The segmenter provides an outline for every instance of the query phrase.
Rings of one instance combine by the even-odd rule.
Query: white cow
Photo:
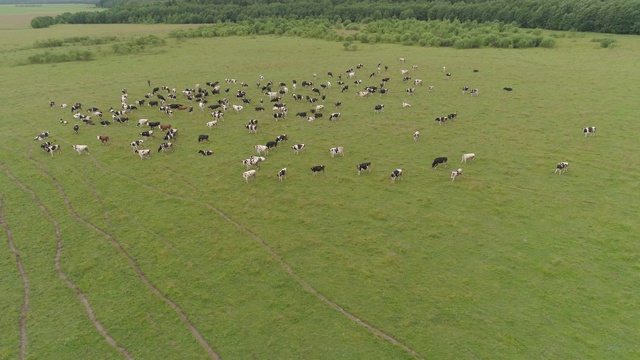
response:
[[[85,152],[89,154],[89,150],[87,145],[72,145],[72,148],[77,151],[80,156],[83,153],[81,152]]]
[[[268,155],[269,149],[266,145],[262,145],[258,144],[259,145],[255,145],[254,148],[256,151],[258,155],[261,155],[263,153],[266,155]]]
[[[342,146],[338,146],[340,147],[333,147],[329,149],[329,151],[331,155],[332,159],[335,155],[340,155],[344,156],[344,150]]]
[[[420,132],[419,131],[415,131],[417,132],[414,132],[413,136],[413,140],[416,141],[418,140],[420,136]]]
[[[243,106],[239,105],[233,105],[233,110],[237,113],[239,113],[242,109],[243,111]]]
[[[473,161],[475,158],[475,154],[473,153],[462,154],[461,162],[466,163],[468,162],[466,161]]]
[[[150,149],[147,149],[141,150],[138,149],[134,151],[140,156],[141,160],[145,158],[145,157],[151,159]]]
[[[403,108],[407,108],[411,107],[411,104],[404,102],[403,101],[402,106]]]
[[[257,176],[256,175],[256,170],[247,170],[249,171],[245,171],[242,175],[246,182],[248,183],[249,179],[249,178]]]
[[[461,175],[462,173],[462,169],[460,168],[456,170],[451,172],[450,176],[452,180],[453,181],[454,181],[456,177]]]
[[[217,126],[217,122],[219,121],[216,120],[212,120],[214,121],[207,122],[206,125],[209,129],[214,128],[212,127]]]

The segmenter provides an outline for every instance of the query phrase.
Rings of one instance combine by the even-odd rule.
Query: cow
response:
[[[458,175],[459,177],[462,173],[462,169],[460,168],[456,170],[451,172],[450,177],[452,181],[453,182]]]
[[[249,178],[254,177],[256,177],[256,170],[254,169],[246,171],[242,174],[242,176],[248,184]]]
[[[340,147],[333,147],[329,149],[330,154],[332,158],[336,155],[340,155],[344,156],[344,151],[342,146],[338,146]]]
[[[465,153],[467,154],[463,154],[461,159],[461,163],[467,163],[467,161],[473,161],[475,158],[475,154],[473,153]]]
[[[442,116],[444,117],[438,117],[434,120],[437,122],[439,122],[440,126],[442,123],[446,123],[449,120],[447,116]]]
[[[144,148],[144,140],[136,140],[130,143],[130,144],[132,148],[134,151],[138,149],[138,147]]]
[[[209,129],[214,128],[212,127],[217,126],[217,122],[219,121],[216,120],[212,120],[214,121],[207,122],[206,125]]]
[[[439,157],[435,158],[432,164],[432,168],[437,168],[439,164],[444,164],[445,167],[447,167],[448,163],[448,158],[446,157]]]
[[[139,119],[139,120],[136,126],[143,126],[148,124],[149,122],[149,120],[147,119]]]
[[[48,131],[43,133],[42,133],[38,135],[34,138],[34,140],[41,141],[47,138],[48,138],[50,133]]]
[[[67,124],[68,122],[68,121],[61,119],[58,121],[62,124]]]
[[[245,126],[251,134],[252,133],[257,134],[257,130],[258,126],[257,125],[253,125],[249,124]]]
[[[75,124],[73,128],[74,132],[77,134],[79,134],[79,125],[77,124]]]
[[[358,176],[359,174],[360,176],[360,172],[366,170],[371,171],[371,162],[365,162],[357,165]]]
[[[266,145],[262,145],[258,144],[259,145],[255,145],[254,148],[259,156],[260,155],[263,153],[266,155],[268,155],[268,151],[269,149]]]
[[[323,165],[319,165],[311,167],[311,171],[313,172],[314,176],[319,172],[323,172],[324,174],[325,166]]]
[[[237,113],[239,113],[242,109],[243,111],[243,106],[239,105],[233,105],[233,110]]]
[[[104,144],[108,144],[110,140],[109,136],[104,136],[98,135],[97,138],[99,140]]]
[[[413,135],[413,138],[414,142],[418,140],[420,136],[420,132],[419,131],[415,131]]]
[[[149,149],[146,149],[142,150],[135,150],[134,152],[138,154],[140,156],[141,160],[145,158],[151,159],[151,154]]]
[[[273,116],[276,121],[278,121],[278,119],[283,119],[285,118],[285,114],[287,113],[283,112],[276,112],[278,113],[274,113]]]
[[[158,152],[164,152],[169,149],[173,149],[173,143],[171,142],[167,142],[165,143],[161,143],[158,149]]]
[[[569,166],[569,163],[567,162],[562,162],[558,163],[554,172],[554,174],[557,173],[561,174],[567,171]]]
[[[167,131],[163,139],[166,140],[171,140],[177,138],[178,131],[179,130],[174,128]]]
[[[329,120],[336,120],[340,118],[341,114],[342,113],[338,112],[336,113],[331,113]]]
[[[160,130],[163,131],[169,131],[167,130],[171,129],[172,125],[170,124],[163,124],[159,126]]]
[[[61,145],[49,145],[49,146],[42,147],[44,151],[50,153],[53,158],[53,153],[57,151],[57,152],[61,152]]]
[[[401,177],[402,177],[403,171],[402,169],[395,169],[391,174],[391,179],[394,183],[395,181],[395,180]]]
[[[203,156],[209,156],[213,154],[213,151],[209,150],[200,150],[197,152]]]
[[[277,141],[271,141],[267,142],[265,146],[269,149],[274,148],[276,148],[278,143]]]
[[[198,141],[199,143],[206,140],[208,143],[209,141],[209,135],[203,134],[202,134],[198,136]]]
[[[106,126],[110,125],[111,122],[109,121],[104,120],[106,121],[102,121],[98,122],[103,126]]]
[[[585,135],[586,138],[589,135],[595,135],[596,131],[596,127],[587,127],[583,129],[583,132]]]
[[[470,88],[469,87],[469,86],[463,86],[462,91],[463,94],[466,94],[467,90],[468,92]]]
[[[152,137],[154,132],[152,131],[154,130],[148,130],[150,131],[146,131],[139,133],[143,138],[145,138]]]
[[[48,141],[49,142],[45,142],[40,145],[41,148],[45,151],[46,151],[46,148],[52,146],[52,142]]]
[[[411,94],[415,93],[416,89],[414,88],[407,88],[405,91],[410,94]]]
[[[470,92],[471,96],[475,96],[473,95],[477,96],[479,95],[479,91],[476,87],[476,89],[472,89]]]
[[[305,144],[296,144],[291,147],[296,155],[301,151],[304,151],[305,149]]]
[[[411,104],[404,102],[402,104],[403,109],[404,108],[410,108],[411,106]]]
[[[256,125],[258,124],[258,120],[256,119],[250,119],[248,123],[250,125]]]
[[[286,178],[286,174],[287,168],[282,168],[284,169],[279,170],[277,174],[277,176],[280,182],[282,182],[284,178],[285,180]]]
[[[384,104],[378,104],[380,105],[375,105],[374,109],[374,113],[377,113],[384,110]]]
[[[511,91],[514,90],[510,87],[504,87],[503,90],[507,91]]]
[[[77,151],[80,156],[82,153],[83,152],[87,152],[85,153],[89,154],[89,150],[87,145],[72,145],[72,148]]]
[[[288,140],[288,138],[286,134],[282,134],[276,137],[276,142],[279,142],[277,143]]]

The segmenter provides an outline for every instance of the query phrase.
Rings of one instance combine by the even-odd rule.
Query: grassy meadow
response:
[[[6,245],[0,253],[0,358],[201,359],[637,359],[640,353],[638,212],[640,208],[636,113],[640,83],[632,79],[639,65],[640,37],[615,36],[616,45],[606,50],[590,40],[599,34],[559,34],[556,49],[485,49],[469,50],[357,44],[357,51],[345,51],[341,43],[284,37],[239,37],[175,40],[166,35],[180,25],[86,25],[14,30],[0,41],[4,94],[0,115],[4,136],[0,146],[0,237]],[[78,120],[59,104],[81,102],[84,109],[119,107],[121,88],[127,88],[130,104],[150,92],[147,82],[178,88],[178,102],[195,106],[193,114],[178,110],[171,118],[146,105],[129,115],[131,125],[89,126],[82,124],[77,136],[71,128]],[[25,66],[26,58],[45,50],[32,47],[36,41],[82,36],[127,38],[151,34],[164,38],[167,44],[129,55],[113,55],[109,45],[67,45],[49,51],[89,50],[96,54],[94,61]],[[253,102],[238,114],[230,110],[215,129],[203,125],[212,118],[182,96],[180,90],[219,80],[234,105],[236,91],[243,88]],[[141,137],[135,124],[140,117],[171,124],[180,131],[173,152],[157,153],[161,136],[147,140],[153,159],[141,160],[128,144]],[[294,115],[312,108],[308,102],[293,102],[291,92],[312,96],[310,88],[291,89],[293,79],[327,83],[324,118],[309,122]],[[288,84],[288,118],[275,122],[268,100],[255,85],[259,77]],[[264,144],[283,133],[290,139],[271,152],[249,184],[242,179],[242,160],[252,155],[254,144]],[[336,76],[361,63],[355,78],[364,82],[342,93]],[[63,150],[53,156],[43,152],[34,137],[47,130]],[[378,86],[382,77],[390,77],[389,94],[360,98],[355,93],[368,85]],[[423,80],[423,87],[403,82],[399,71],[417,65],[408,75]],[[430,168],[436,156],[449,156],[449,168]],[[456,111],[457,120],[441,126],[433,119]],[[252,117],[259,120],[258,134],[249,134],[244,126]],[[560,160],[572,164],[565,175],[552,173]],[[357,175],[356,164],[371,160],[372,171]],[[395,168],[404,169],[404,177],[392,184],[388,174]],[[329,147],[344,146],[346,156],[330,158]],[[71,144],[89,144],[90,154],[77,155]],[[462,153],[476,152],[475,163],[459,164]],[[295,156],[289,146],[305,142],[307,151]],[[311,175],[310,166],[325,164],[325,174]],[[461,93],[464,85],[479,89],[479,97]],[[597,135],[585,138],[581,129],[596,125]],[[452,183],[448,173],[459,166],[464,173]],[[288,178],[280,184],[275,172],[286,166]],[[342,113],[340,120],[330,122],[325,115],[335,110]],[[112,144],[102,146],[95,136],[110,135]],[[369,78],[379,62],[389,70]],[[210,134],[211,142],[198,144],[197,135]],[[214,156],[200,157],[199,150],[213,149]],[[263,98],[268,111],[253,111]],[[374,113],[375,104],[385,104],[384,112]],[[417,143],[411,139],[415,130],[422,132]],[[404,92],[409,86],[418,88],[413,96]],[[225,78],[236,78],[239,83],[226,85]]]

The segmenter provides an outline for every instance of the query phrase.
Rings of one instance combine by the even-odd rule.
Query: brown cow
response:
[[[163,131],[169,131],[167,130],[171,129],[172,125],[170,124],[162,124],[164,125],[160,125],[160,129]]]
[[[109,143],[110,138],[108,137],[110,136],[104,136],[98,135],[97,138],[99,140],[104,144],[105,143]]]

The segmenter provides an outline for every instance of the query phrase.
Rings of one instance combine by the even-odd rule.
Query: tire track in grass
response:
[[[262,247],[273,259],[277,261],[284,271],[308,292],[324,303],[340,313],[348,319],[365,328],[375,335],[383,339],[400,348],[412,356],[417,359],[424,360],[423,356],[415,350],[388,334],[360,318],[347,310],[321,293],[294,271],[292,267],[274,250],[270,247],[268,243],[256,234],[240,223],[236,221],[219,209],[208,203],[192,199],[169,194],[130,177],[121,173],[116,174],[138,185],[151,191],[159,193],[167,197],[182,201],[192,202],[204,206],[228,222],[232,224],[242,232],[248,235]],[[183,179],[180,179],[185,183],[195,189],[194,185]],[[180,177],[179,174],[175,173],[176,177]]]
[[[117,343],[108,333],[102,324],[98,321],[86,296],[67,276],[61,268],[61,258],[63,245],[62,240],[62,235],[57,221],[53,215],[46,209],[35,192],[11,174],[6,165],[7,164],[3,164],[6,174],[21,188],[30,194],[41,210],[49,219],[53,223],[56,240],[56,253],[54,257],[54,264],[56,271],[67,287],[74,291],[76,295],[81,302],[88,317],[93,324],[106,341],[127,359],[133,359],[133,357],[127,349]],[[31,157],[30,159],[35,162]]]
[[[108,233],[89,221],[83,218],[75,211],[61,185],[55,177],[43,170],[42,171],[50,178],[57,188],[68,210],[75,219],[108,239],[111,243],[129,262],[135,271],[137,276],[156,296],[162,300],[174,310],[185,324],[198,343],[202,346],[209,356],[213,359],[219,360],[223,359],[213,349],[199,332],[196,327],[192,324],[187,315],[180,307],[157,288],[146,276],[135,260],[112,235]]]
[[[23,285],[23,301],[20,316],[19,326],[20,338],[20,359],[23,360],[27,357],[28,336],[27,329],[27,316],[29,309],[29,302],[30,298],[29,291],[30,290],[28,278],[19,252],[14,243],[12,230],[8,225],[5,218],[6,210],[6,203],[4,197],[0,201],[0,222],[5,230],[9,247],[16,259],[17,266]]]

